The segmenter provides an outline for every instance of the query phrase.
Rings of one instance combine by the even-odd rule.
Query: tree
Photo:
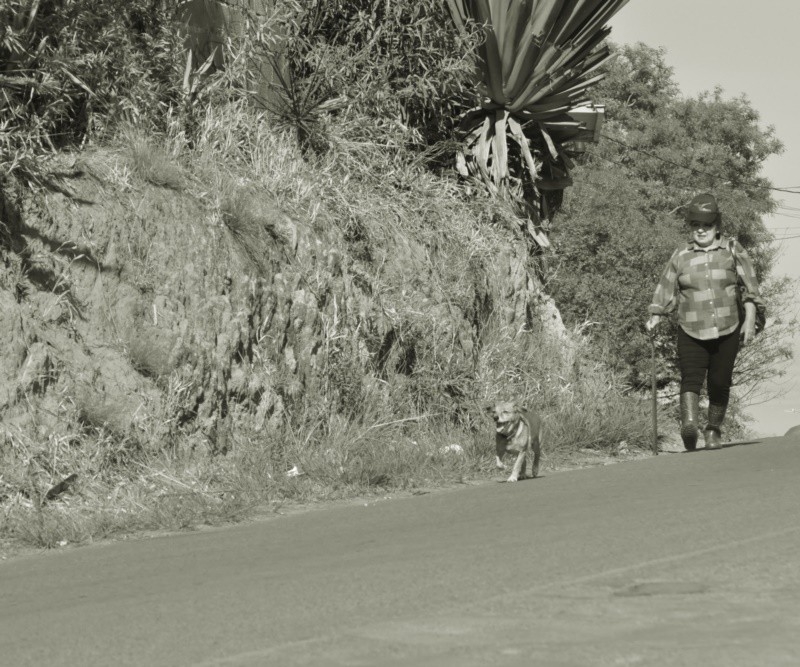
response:
[[[608,106],[607,125],[600,143],[582,159],[575,171],[577,184],[567,200],[553,238],[558,260],[548,285],[566,321],[575,325],[589,321],[596,340],[619,369],[627,369],[631,386],[646,387],[650,368],[650,344],[642,326],[655,284],[672,250],[686,240],[686,230],[676,210],[699,192],[712,190],[721,203],[724,233],[737,237],[753,258],[760,279],[776,313],[786,286],[769,282],[775,249],[761,218],[775,209],[769,181],[760,174],[765,159],[783,150],[772,129],[759,127],[759,116],[746,97],[726,98],[720,89],[689,98],[682,97],[660,50],[640,44],[618,48],[596,93]],[[754,385],[779,372],[779,362],[786,357],[787,347],[781,339],[789,322],[774,325],[746,352],[737,367],[738,382]],[[661,351],[660,381],[665,385],[679,376],[674,363],[674,324],[659,330],[658,341]]]

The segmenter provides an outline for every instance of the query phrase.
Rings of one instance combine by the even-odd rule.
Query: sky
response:
[[[719,85],[729,99],[745,94],[759,115],[761,127],[773,126],[785,149],[782,155],[769,157],[762,172],[776,188],[797,188],[799,194],[773,193],[782,206],[776,214],[765,219],[766,225],[780,240],[781,253],[774,273],[800,279],[800,85],[797,81],[797,69],[800,50],[797,39],[797,27],[800,23],[800,0],[669,0],[630,0],[609,23],[612,29],[610,40],[620,44],[642,43],[664,49],[666,63],[673,68],[675,80],[684,95],[690,97]],[[783,435],[790,427],[800,424],[800,334],[792,339],[796,357],[786,368],[787,376],[764,388],[771,398],[749,406],[746,411],[754,420],[747,425],[759,435]],[[800,306],[799,292],[795,297],[795,304]]]

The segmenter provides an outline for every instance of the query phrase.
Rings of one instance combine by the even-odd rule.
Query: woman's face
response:
[[[705,223],[697,221],[690,221],[689,223],[692,233],[692,238],[696,245],[703,248],[711,245],[716,238],[718,227],[717,223]]]

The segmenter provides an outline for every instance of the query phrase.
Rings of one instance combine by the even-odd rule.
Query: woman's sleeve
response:
[[[750,301],[757,304],[763,304],[760,294],[760,290],[752,261],[747,252],[739,242],[735,240],[733,240],[736,257],[736,266],[738,277],[738,282],[745,287],[742,293],[742,300],[745,302]]]
[[[671,257],[664,270],[655,290],[652,301],[648,309],[649,314],[662,315],[668,314],[674,311],[677,305],[677,281],[678,277],[677,258],[679,252],[677,249]]]

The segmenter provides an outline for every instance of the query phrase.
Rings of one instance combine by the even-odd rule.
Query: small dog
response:
[[[524,479],[527,465],[527,459],[532,455],[532,477],[538,477],[542,435],[542,420],[538,415],[515,402],[506,401],[486,406],[486,411],[495,422],[496,432],[495,442],[496,446],[496,466],[501,469],[507,469],[502,460],[507,452],[516,453],[517,457],[510,476],[507,482],[515,482],[520,478]]]

